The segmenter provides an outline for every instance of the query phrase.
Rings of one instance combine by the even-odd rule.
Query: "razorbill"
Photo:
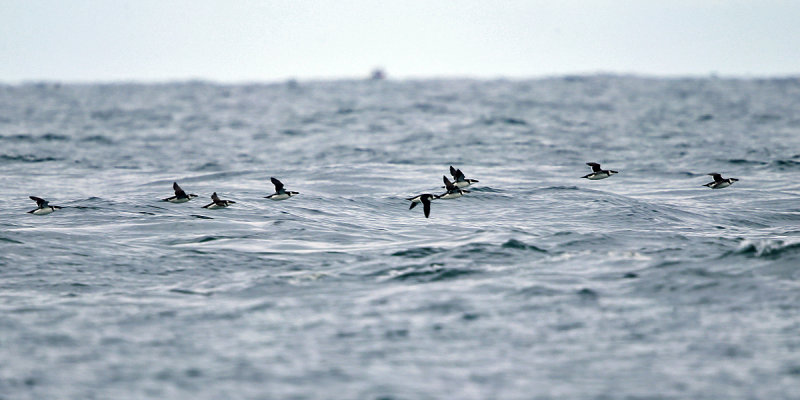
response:
[[[220,208],[224,208],[230,205],[231,204],[235,204],[235,201],[227,200],[222,200],[218,197],[216,192],[214,192],[211,197],[212,201],[213,202],[202,207],[204,208],[215,209]]]
[[[58,209],[63,208],[59,206],[52,206],[48,205],[48,201],[38,197],[34,196],[29,196],[30,199],[36,201],[38,208],[27,212],[36,215],[46,215],[51,213]]]
[[[426,194],[421,194],[411,198],[408,198],[411,202],[409,209],[413,209],[418,203],[423,203],[424,214],[427,219],[430,213],[431,201],[437,197],[431,194],[425,193]]]
[[[443,176],[443,180],[445,187],[447,191],[441,195],[439,195],[435,198],[446,199],[452,199],[460,197],[465,193],[469,193],[469,191],[462,189],[458,187],[454,184],[445,176]]]
[[[198,197],[196,194],[188,194],[176,183],[178,182],[173,182],[173,188],[176,195],[162,200],[173,203],[181,203],[189,201],[193,198]]]
[[[266,198],[277,201],[280,200],[284,200],[289,198],[295,195],[299,194],[299,192],[290,191],[286,191],[282,182],[275,178],[271,177],[271,181],[275,187],[275,193],[265,197]]]
[[[592,162],[586,163],[586,164],[592,167],[593,172],[582,177],[582,178],[586,178],[592,180],[596,180],[608,178],[610,176],[618,173],[618,171],[610,170],[602,170],[600,164]]]
[[[453,183],[460,188],[464,188],[469,186],[480,181],[473,179],[467,179],[464,174],[460,169],[456,169],[452,166],[450,166],[450,171],[451,177],[452,175],[454,179]]]
[[[713,177],[715,181],[702,185],[709,187],[713,189],[719,189],[727,187],[740,179],[734,178],[722,178],[721,174],[717,173],[711,173],[707,174]]]

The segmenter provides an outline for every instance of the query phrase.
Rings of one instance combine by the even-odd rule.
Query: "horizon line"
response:
[[[533,74],[529,75],[506,75],[502,74],[494,75],[464,74],[442,75],[435,74],[427,75],[417,75],[413,74],[393,76],[389,75],[382,79],[371,79],[370,74],[331,76],[293,77],[289,76],[281,78],[255,78],[224,79],[205,77],[138,78],[118,78],[93,80],[83,79],[29,78],[14,80],[4,80],[0,77],[0,85],[7,86],[20,86],[40,84],[81,85],[96,84],[122,85],[127,84],[153,84],[202,83],[216,85],[251,85],[264,84],[268,85],[292,82],[308,82],[312,83],[333,82],[368,81],[381,81],[404,82],[441,80],[498,81],[525,81],[572,78],[605,77],[626,77],[642,79],[716,79],[729,80],[796,79],[800,78],[800,72],[767,74],[728,74],[711,71],[706,73],[670,73],[664,74],[640,72],[616,72],[599,70],[595,71]]]

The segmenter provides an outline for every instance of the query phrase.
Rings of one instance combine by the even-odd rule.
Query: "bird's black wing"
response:
[[[712,176],[716,183],[717,182],[723,181],[721,174],[717,173],[711,173],[707,175],[709,175]]]
[[[37,204],[37,206],[41,208],[47,205],[48,203],[47,201],[41,198],[34,196],[29,196],[30,199],[34,200]]]
[[[457,170],[452,166],[450,166],[450,173],[453,178],[457,178]]]
[[[455,187],[451,181],[445,176],[443,174],[443,180],[445,187],[448,191],[453,190]]]
[[[274,184],[276,192],[279,193],[284,187],[283,183],[277,179],[273,177],[270,178],[270,179],[273,184]]]
[[[428,218],[430,213],[431,206],[431,202],[430,201],[427,197],[422,199],[423,206],[424,212],[425,217]]]
[[[593,172],[600,172],[601,170],[601,165],[597,163],[591,162],[587,163],[586,164],[592,167]]]
[[[188,197],[185,192],[176,182],[173,183],[173,187],[176,197],[179,198],[183,198]]]

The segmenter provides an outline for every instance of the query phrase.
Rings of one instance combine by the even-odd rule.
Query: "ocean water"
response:
[[[745,399],[797,399],[800,370],[800,79],[652,78],[598,75],[526,80],[345,81],[239,85],[192,82],[158,84],[27,84],[0,87],[0,399]],[[430,219],[404,199],[418,193],[438,193],[451,164],[478,181],[464,198],[433,201]],[[262,198],[274,191],[268,177],[275,176],[301,195],[279,203]],[[200,197],[184,204],[164,203],[174,181]],[[600,181],[583,180],[591,160],[621,173]],[[45,217],[25,213],[35,207],[31,194],[65,208]],[[741,179],[729,188],[714,190],[704,187],[713,171]],[[237,204],[222,210],[203,209],[213,191]]]

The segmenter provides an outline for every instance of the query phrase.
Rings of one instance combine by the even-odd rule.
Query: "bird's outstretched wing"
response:
[[[443,174],[443,180],[445,187],[448,191],[456,189],[455,188],[455,187],[451,181],[445,176]]]
[[[39,208],[46,207],[48,204],[49,203],[45,200],[41,198],[34,196],[29,196],[30,199],[34,200]]]
[[[183,198],[187,197],[186,193],[185,192],[177,183],[178,182],[173,182],[173,187],[175,194],[177,198]]]
[[[424,214],[426,218],[428,218],[430,213],[431,205],[430,199],[427,197],[425,197],[421,199],[421,200],[423,204]]]
[[[283,191],[284,186],[282,182],[277,179],[273,177],[269,178],[275,187],[275,188],[276,193],[280,193],[282,189]]]

